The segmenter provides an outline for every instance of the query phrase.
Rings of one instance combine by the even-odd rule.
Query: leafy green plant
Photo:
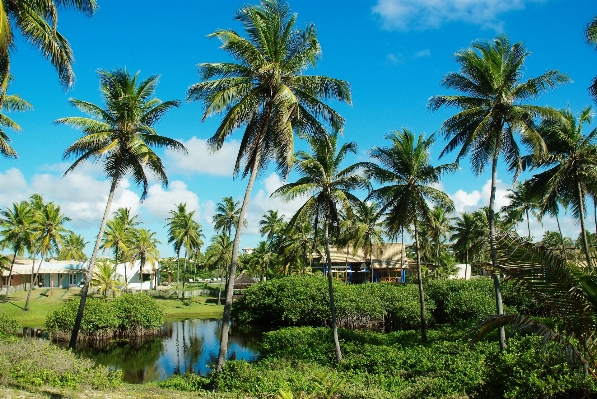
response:
[[[21,326],[15,318],[0,312],[0,339],[5,338],[11,336],[16,336],[19,332],[21,330]]]

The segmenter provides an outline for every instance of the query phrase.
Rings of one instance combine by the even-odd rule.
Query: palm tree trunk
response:
[[[228,340],[229,326],[231,318],[231,310],[234,286],[234,282],[238,260],[238,255],[242,230],[250,198],[251,192],[259,170],[261,154],[261,149],[257,148],[253,164],[251,169],[251,173],[239,215],[238,227],[236,230],[230,267],[228,280],[230,281],[226,289],[226,297],[225,301],[219,352],[216,372],[221,372],[226,359]],[[259,147],[259,142],[255,144]]]
[[[128,283],[127,268],[125,263],[124,265],[124,274],[125,284],[125,288],[128,288]],[[118,246],[116,246],[115,249],[115,266],[117,269],[118,265]]]
[[[469,266],[468,247],[465,251],[465,263],[466,261],[465,268],[465,280],[467,280],[468,266]]]
[[[325,222],[325,235],[326,255],[328,287],[330,303],[332,331],[333,339],[335,347],[336,357],[338,362],[342,361],[342,355],[338,336],[335,304],[333,286],[332,271],[330,250],[329,243],[329,234],[328,230],[329,222],[329,215],[327,215]]]
[[[314,227],[314,237],[312,249],[310,257],[310,267],[312,267],[313,254],[317,249],[317,241],[318,217],[319,216],[317,212],[315,216]]]
[[[177,276],[176,293],[178,297],[178,293],[180,278],[180,248],[177,252]]]
[[[525,209],[526,217],[527,221],[528,235],[528,239],[529,243],[531,241],[531,237],[530,224],[529,213],[528,209]]]
[[[182,292],[182,299],[184,302],[185,298],[185,291],[186,273],[186,262],[187,252],[185,248],[185,260],[183,266],[183,273]]]
[[[218,297],[217,306],[221,305],[221,301],[222,283],[222,267],[220,262],[218,269],[218,276],[219,284]]]
[[[427,342],[427,327],[425,314],[426,314],[424,294],[422,275],[419,246],[418,234],[417,221],[416,216],[414,220],[415,244],[417,263],[418,284],[419,290],[420,310],[421,328],[421,336],[423,342]]]
[[[11,263],[11,266],[9,272],[7,283],[7,287],[5,295],[3,301],[3,303],[7,303],[8,295],[8,291],[10,287],[12,274],[14,265],[16,258],[17,254],[17,250],[15,248],[15,251],[13,255],[13,259]]]
[[[29,311],[29,304],[30,298],[34,283],[35,269],[35,259],[33,259],[32,266],[30,284],[30,288],[27,296],[25,305],[23,309],[23,311]],[[40,260],[40,265],[43,260],[43,256]]]
[[[565,247],[564,236],[563,236],[559,220],[558,214],[556,211],[555,216],[561,241],[562,250],[562,254],[567,261],[567,252]]]
[[[577,184],[577,191],[580,213],[580,217],[581,231],[583,246],[587,263],[588,270],[592,271],[593,269],[592,263],[589,251],[589,246],[586,231],[585,222],[584,197],[582,194],[582,189],[580,184]]]
[[[92,278],[97,255],[101,242],[108,218],[115,191],[118,181],[119,180],[115,177],[112,182],[105,210],[100,228],[89,264],[84,286],[81,291],[80,303],[69,343],[69,349],[75,350],[84,311],[90,283]]]
[[[504,315],[499,272],[497,268],[498,267],[496,244],[495,213],[494,209],[495,205],[495,199],[497,188],[497,174],[498,154],[496,153],[493,158],[492,167],[491,191],[489,209],[490,245],[490,254],[493,268],[492,272],[495,292],[496,296],[496,310],[498,315]],[[501,350],[505,350],[507,347],[504,327],[499,327],[498,332],[499,341]]]

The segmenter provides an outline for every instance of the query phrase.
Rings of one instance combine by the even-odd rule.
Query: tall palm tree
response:
[[[124,282],[126,286],[128,281],[126,261],[122,256],[127,253],[128,249],[132,246],[136,228],[142,223],[137,220],[138,215],[131,216],[131,212],[130,208],[118,208],[114,214],[113,218],[107,222],[105,231],[100,249],[112,249],[114,254],[114,264],[125,263],[124,268]]]
[[[205,236],[202,233],[200,224],[194,220],[195,211],[186,211],[186,203],[180,203],[175,211],[170,212],[173,216],[169,218],[170,222],[168,223],[169,229],[168,231],[169,243],[173,243],[179,257],[182,247],[185,251],[183,273],[183,290],[182,299],[185,300],[185,287],[188,255],[199,249],[203,244],[202,238]]]
[[[586,26],[585,33],[585,37],[588,43],[594,46],[597,50],[597,17],[594,17],[592,21]],[[597,101],[597,77],[594,78],[590,87],[589,88],[589,92],[595,101]]]
[[[569,109],[559,111],[560,120],[544,120],[539,127],[548,149],[548,155],[536,161],[534,168],[549,168],[533,176],[530,180],[531,187],[543,196],[541,213],[549,212],[549,208],[560,202],[566,203],[570,208],[574,217],[580,222],[583,249],[589,269],[594,267],[589,251],[589,247],[586,236],[585,218],[586,196],[597,191],[597,127],[585,136],[582,131],[583,124],[591,122],[593,115],[592,107],[585,107],[577,120]]]
[[[11,208],[5,207],[0,213],[0,241],[3,248],[9,247],[13,253],[13,257],[11,263],[7,283],[9,288],[11,282],[12,272],[17,255],[22,256],[27,248],[30,247],[30,232],[33,215],[33,210],[29,202],[25,201],[18,203],[13,203]],[[8,290],[2,302],[6,303],[8,298]]]
[[[285,226],[284,219],[284,215],[279,215],[277,210],[268,210],[268,212],[263,215],[259,223],[260,227],[259,232],[262,237],[265,236],[268,243],[274,239],[276,235],[280,234],[282,230]]]
[[[222,270],[229,266],[232,258],[232,253],[233,243],[230,238],[230,237],[225,231],[212,237],[210,246],[206,250],[206,264],[215,266],[218,270],[218,277],[220,278],[220,282],[218,296],[218,300],[217,304],[221,305],[221,288]]]
[[[68,260],[83,261],[87,260],[87,256],[84,252],[85,247],[88,242],[86,242],[83,236],[77,234],[72,231],[71,230],[64,239],[63,246],[61,250],[58,255],[60,260]]]
[[[548,71],[538,77],[522,81],[525,60],[529,53],[521,43],[511,44],[508,38],[502,35],[490,41],[475,41],[470,48],[455,53],[455,58],[461,69],[460,73],[453,72],[446,75],[442,83],[444,87],[457,90],[465,94],[432,96],[427,107],[435,111],[442,107],[455,107],[462,110],[442,123],[442,130],[445,138],[449,140],[440,157],[460,147],[456,160],[457,164],[465,155],[470,155],[472,170],[477,175],[481,174],[490,161],[492,172],[490,201],[489,205],[490,243],[496,299],[497,314],[503,314],[500,283],[495,250],[495,198],[497,179],[497,168],[499,156],[503,155],[510,170],[516,170],[515,178],[522,167],[519,147],[515,137],[516,133],[520,134],[522,142],[538,154],[545,153],[545,145],[535,127],[534,120],[538,117],[553,117],[554,113],[552,109],[523,103],[534,98],[548,90],[570,81],[568,77],[554,70]],[[505,332],[502,327],[499,333],[500,349],[506,349]]]
[[[368,182],[360,173],[360,168],[359,164],[352,165],[340,170],[341,164],[349,153],[356,154],[357,145],[352,141],[337,149],[337,143],[338,133],[328,136],[307,138],[313,154],[302,151],[298,151],[296,155],[298,172],[301,177],[295,182],[284,185],[273,192],[271,196],[280,196],[286,200],[290,200],[307,197],[306,202],[302,205],[289,222],[291,228],[299,219],[308,218],[313,220],[317,218],[324,221],[324,237],[326,249],[328,287],[330,301],[331,321],[337,361],[343,360],[337,332],[336,316],[332,278],[332,272],[329,239],[330,233],[336,237],[340,224],[339,211],[343,210],[346,214],[353,214],[352,210],[360,201],[351,191],[369,188]]]
[[[216,206],[216,212],[213,218],[215,230],[219,232],[226,232],[230,237],[232,234],[232,229],[237,229],[239,224],[240,206],[240,201],[234,201],[232,197],[224,197]],[[243,226],[246,227],[246,219]]]
[[[409,226],[413,227],[416,253],[420,306],[421,332],[423,341],[427,341],[427,328],[425,316],[425,304],[419,245],[419,223],[430,225],[432,220],[430,203],[441,207],[447,212],[452,211],[454,206],[452,200],[443,192],[431,186],[438,183],[441,176],[454,170],[454,165],[432,166],[430,162],[430,149],[434,141],[434,134],[426,139],[421,134],[417,137],[407,129],[403,129],[385,137],[393,144],[389,147],[374,147],[370,152],[370,156],[379,164],[369,163],[364,164],[367,169],[366,175],[381,186],[370,192],[369,198],[379,202],[381,206],[380,212],[385,213],[389,235],[394,236]]]
[[[33,109],[32,105],[17,95],[4,95],[4,100],[0,102],[0,127],[0,154],[7,158],[17,158],[18,156],[16,151],[10,145],[11,140],[4,130],[3,128],[6,127],[16,131],[20,131],[21,127],[4,113],[7,111],[9,112],[14,111],[27,111]],[[2,92],[0,92],[0,100],[2,96]]]
[[[243,178],[250,174],[239,218],[239,225],[243,225],[252,187],[259,172],[265,169],[270,160],[275,160],[278,171],[287,176],[292,167],[294,134],[298,132],[321,136],[325,135],[324,123],[328,125],[335,131],[340,131],[345,120],[323,100],[333,99],[351,103],[350,90],[347,82],[323,76],[311,76],[303,74],[309,66],[314,66],[321,53],[314,25],[310,24],[303,30],[295,29],[296,14],[292,14],[285,0],[262,0],[260,5],[242,7],[235,17],[244,25],[248,38],[244,38],[232,30],[218,30],[209,36],[222,40],[222,48],[231,55],[233,62],[198,64],[202,82],[190,86],[187,96],[188,101],[203,101],[205,109],[203,120],[212,115],[225,113],[224,118],[209,142],[214,150],[220,149],[225,140],[232,132],[241,127],[245,128],[234,170],[235,176],[242,172]],[[233,286],[229,285],[227,290],[220,347],[216,371],[221,371],[226,357]],[[235,235],[229,280],[233,281],[235,276],[242,229],[238,228]]]
[[[97,269],[94,273],[93,279],[91,281],[90,285],[94,287],[99,287],[99,291],[105,296],[107,295],[107,291],[109,290],[113,291],[113,294],[121,290],[117,287],[124,282],[119,280],[119,276],[116,271],[117,269],[117,264],[113,263],[108,259],[102,259],[97,262]]]
[[[167,111],[179,105],[179,101],[170,101],[162,102],[156,98],[151,98],[154,94],[159,76],[152,76],[142,81],[137,81],[139,72],[131,76],[124,68],[111,71],[99,70],[100,88],[106,109],[92,103],[75,99],[70,99],[71,104],[92,117],[69,117],[56,120],[56,124],[65,124],[82,129],[84,135],[65,150],[64,158],[76,157],[76,161],[64,172],[67,174],[86,161],[98,162],[102,160],[106,176],[112,181],[105,210],[89,264],[86,281],[81,292],[81,300],[68,348],[75,349],[88,291],[88,284],[92,277],[97,254],[104,232],[115,190],[119,182],[130,173],[137,184],[142,186],[142,200],[146,197],[149,184],[146,171],[150,171],[156,179],[167,186],[168,180],[164,166],[160,158],[150,147],[165,148],[186,153],[184,146],[175,140],[159,135],[153,127]]]
[[[440,206],[436,206],[431,209],[431,214],[430,223],[428,227],[429,229],[430,235],[435,244],[434,253],[435,251],[434,262],[436,265],[436,272],[442,265],[442,257],[441,255],[443,247],[445,250],[444,241],[446,236],[450,230],[451,227],[450,222],[449,211]]]
[[[18,29],[27,41],[39,50],[43,57],[50,61],[57,70],[61,84],[67,88],[73,84],[75,77],[72,67],[74,59],[69,43],[57,30],[58,20],[58,8],[73,9],[91,17],[97,9],[97,4],[95,0],[65,0],[25,1],[3,0],[0,3],[0,60],[0,89],[3,95],[6,91],[9,79],[10,63],[10,53],[16,49],[13,30]]]
[[[505,197],[510,200],[510,204],[502,208],[502,212],[512,215],[524,215],[527,222],[528,236],[528,240],[531,241],[530,220],[530,212],[539,220],[541,220],[541,215],[538,211],[540,204],[540,198],[531,188],[528,182],[523,183],[517,182],[514,187],[508,190],[509,192]]]
[[[385,234],[385,223],[382,219],[384,214],[380,212],[381,206],[376,202],[358,202],[354,208],[354,217],[350,227],[353,229],[353,249],[355,252],[362,248],[365,257],[369,259],[371,270],[371,277],[373,282],[373,265],[372,261],[373,253],[373,248],[377,247],[380,252],[382,248],[383,238]]]
[[[465,212],[453,219],[452,232],[449,240],[454,241],[453,248],[459,260],[460,260],[465,262],[465,279],[468,274],[468,268],[470,264],[470,260],[473,259],[474,249],[483,238],[483,232],[478,229],[474,215],[470,213]]]
[[[142,291],[143,277],[143,269],[147,263],[155,267],[155,266],[159,260],[159,251],[156,246],[161,243],[155,236],[157,232],[153,232],[146,229],[141,228],[139,229],[135,229],[135,234],[132,247],[130,247],[127,255],[130,260],[131,264],[133,264],[138,260],[140,264],[139,267],[139,277],[141,285],[141,289]]]
[[[60,206],[53,202],[49,202],[39,209],[35,209],[32,224],[32,238],[33,244],[32,246],[40,257],[40,261],[38,265],[37,270],[34,275],[34,266],[32,266],[31,286],[36,281],[39,271],[44,260],[52,255],[57,255],[63,247],[65,238],[70,231],[63,225],[72,219],[61,213]],[[23,311],[29,311],[29,302],[32,289],[30,289],[28,293],[25,305]]]

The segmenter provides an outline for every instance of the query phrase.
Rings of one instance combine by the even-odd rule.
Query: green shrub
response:
[[[210,379],[202,377],[196,374],[189,373],[181,375],[179,374],[171,376],[165,380],[158,383],[158,386],[165,389],[169,389],[181,391],[196,392],[205,390],[210,384]]]
[[[111,338],[115,336],[134,336],[148,332],[153,333],[163,324],[163,311],[156,301],[151,297],[143,293],[136,294],[123,294],[115,299],[87,298],[84,315],[81,323],[80,334],[81,338],[102,339]],[[56,339],[69,339],[79,306],[79,299],[72,299],[47,316],[45,325],[48,332]]]
[[[446,323],[457,324],[465,322],[471,322],[476,323],[496,313],[494,288],[492,279],[487,278],[469,280],[430,280],[426,287],[429,297],[433,299],[436,305],[434,313],[435,318],[438,323]]]
[[[22,328],[16,319],[11,316],[5,315],[7,314],[0,313],[0,340],[7,337],[14,336],[18,335]]]
[[[22,385],[45,386],[75,389],[81,387],[87,387],[95,389],[110,389],[121,385],[121,371],[95,365],[93,361],[76,357],[72,352],[58,348],[47,341],[34,339],[20,339],[9,342],[0,341],[0,383],[5,384],[9,383]]]

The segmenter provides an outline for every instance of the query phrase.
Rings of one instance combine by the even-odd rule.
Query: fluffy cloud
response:
[[[232,176],[234,166],[240,145],[239,141],[231,140],[225,142],[221,149],[216,152],[212,152],[207,144],[207,140],[193,137],[187,141],[182,141],[188,151],[187,156],[171,151],[166,151],[165,157],[170,170],[176,172],[186,174],[195,173],[222,176]]]
[[[200,216],[199,198],[195,193],[187,189],[187,185],[181,181],[171,181],[167,189],[157,184],[150,186],[147,199],[143,203],[143,207],[147,209],[148,213],[157,219],[163,221],[169,217],[169,212],[175,208],[178,203],[187,203],[187,211],[196,211],[196,219],[198,220]]]
[[[525,8],[525,3],[538,0],[378,0],[376,5],[372,9],[374,14],[379,15],[384,29],[396,29],[400,30],[438,28],[445,23],[456,21],[471,23],[498,30],[502,29],[499,15],[514,10],[520,10]]]
[[[15,168],[11,168],[0,174],[0,187],[2,188],[0,191],[0,206],[3,207],[10,206],[13,202],[17,202],[22,200],[26,200],[31,193],[27,183],[21,171]]]

